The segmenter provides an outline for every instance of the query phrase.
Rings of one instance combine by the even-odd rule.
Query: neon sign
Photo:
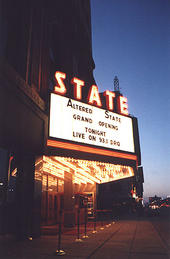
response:
[[[56,71],[55,75],[56,83],[57,83],[54,87],[54,93],[62,95],[66,95],[67,89],[64,83],[64,81],[66,78],[66,74],[62,72]],[[87,99],[88,104],[93,105],[98,107],[102,107],[102,105],[101,98],[99,93],[98,88],[96,85],[92,85],[90,88]],[[75,77],[71,80],[71,84],[73,85],[74,89],[74,98],[79,101],[82,100],[82,87],[86,86],[85,85],[85,82]],[[123,115],[128,115],[128,109],[127,98],[122,96],[119,96],[116,100],[117,102],[118,112]],[[107,90],[103,93],[103,95],[106,100],[106,105],[108,110],[113,111],[114,109],[114,101],[115,97],[116,97],[114,92]]]

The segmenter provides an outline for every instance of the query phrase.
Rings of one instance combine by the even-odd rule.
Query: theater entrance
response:
[[[60,212],[62,209],[63,221],[66,226],[75,226],[77,219],[77,208],[81,209],[81,217],[83,220],[84,206],[86,202],[88,217],[93,219],[94,211],[96,208],[96,185],[102,183],[124,178],[134,175],[133,168],[128,166],[118,165],[96,161],[83,160],[66,157],[52,156],[42,156],[37,165],[42,165],[36,168],[36,174],[41,180],[42,189],[41,194],[41,226],[47,226],[56,225],[59,221]]]

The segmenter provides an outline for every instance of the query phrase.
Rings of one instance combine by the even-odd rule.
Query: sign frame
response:
[[[137,161],[137,157],[135,153],[135,142],[134,138],[133,121],[131,116],[126,116],[116,113],[110,112],[112,113],[119,116],[124,117],[128,117],[131,119],[132,125],[132,134],[133,138],[134,152],[131,152],[114,148],[110,148],[103,146],[95,145],[86,143],[78,142],[66,139],[50,136],[50,124],[51,116],[49,116],[48,138],[47,143],[47,147],[59,148],[64,149],[72,150],[89,153],[109,156],[127,159],[133,160]],[[66,97],[56,94],[52,92],[49,96],[50,102],[50,107],[51,105],[51,96],[54,95],[60,96],[62,98],[67,98],[67,100],[71,99],[73,102],[77,102],[81,104],[82,106],[85,105],[89,106],[93,109],[94,106],[81,102],[77,101],[77,100]],[[108,111],[106,109],[95,107],[96,108],[104,111]],[[49,109],[49,113],[50,115],[50,111]]]

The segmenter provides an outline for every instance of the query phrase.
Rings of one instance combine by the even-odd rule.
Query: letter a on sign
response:
[[[102,105],[100,97],[98,90],[98,87],[96,85],[92,85],[89,91],[88,98],[88,103],[92,105],[94,104],[98,106],[99,107],[103,106]]]
[[[66,92],[67,91],[65,85],[63,81],[66,77],[66,74],[58,71],[56,71],[55,76],[56,82],[57,80],[57,84],[58,85],[54,86],[54,92],[59,94],[63,94],[63,96]]]

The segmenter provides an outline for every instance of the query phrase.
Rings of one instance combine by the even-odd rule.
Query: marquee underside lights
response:
[[[81,143],[105,148],[114,149],[122,151],[134,153],[134,146],[133,133],[132,118],[115,113],[87,104],[62,96],[55,94],[51,94],[50,109],[50,116],[49,137],[59,139],[68,140],[77,143]],[[53,145],[54,147],[54,142],[49,141],[47,143],[48,146]],[[56,145],[60,145],[61,142],[56,142],[55,141]],[[72,146],[68,145],[73,149],[77,147],[72,145]]]
[[[43,165],[41,171],[42,169],[44,173],[47,173],[53,176],[64,180],[64,172],[72,173],[73,177],[73,183],[82,184],[93,184],[97,183],[99,184],[134,176],[134,171],[132,167],[128,166],[107,163],[96,161],[83,160],[63,157],[56,156],[48,157],[44,156],[43,155],[42,160]]]

